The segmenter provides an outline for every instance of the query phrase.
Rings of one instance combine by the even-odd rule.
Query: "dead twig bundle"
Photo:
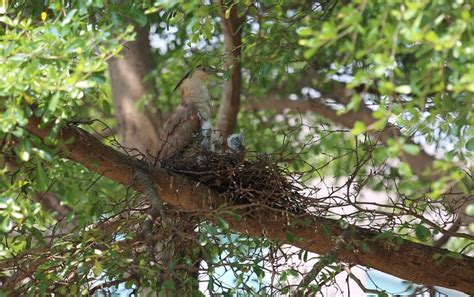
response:
[[[171,171],[188,177],[202,183],[225,196],[232,205],[251,205],[269,207],[291,212],[295,214],[304,213],[303,201],[305,198],[301,192],[303,188],[296,177],[282,166],[282,160],[274,160],[270,154],[258,153],[248,156],[245,160],[242,155],[230,152],[224,153],[216,153],[200,150],[194,150],[164,162],[163,166]]]

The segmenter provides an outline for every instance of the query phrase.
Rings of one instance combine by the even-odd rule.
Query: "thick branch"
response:
[[[242,31],[241,27],[245,17],[239,17],[238,15],[236,6],[234,6],[230,9],[230,13],[227,20],[225,16],[225,8],[221,2],[221,16],[222,28],[224,35],[224,49],[225,53],[224,70],[232,69],[230,79],[224,82],[222,98],[217,121],[216,130],[220,131],[225,135],[231,134],[235,128],[236,124],[237,116],[240,106],[240,96],[242,85],[241,63]]]
[[[150,172],[157,191],[161,194],[163,201],[184,209],[210,209],[208,199],[201,200],[183,199],[181,198],[195,195],[198,197],[205,197],[210,195],[209,190],[203,186],[197,186],[193,183],[172,173],[160,168],[149,168],[150,165],[132,158],[110,147],[105,145],[85,131],[79,128],[72,126],[66,126],[61,129],[60,138],[63,141],[74,140],[74,143],[64,145],[63,155],[68,158],[83,165],[90,170],[105,176],[126,186],[133,186],[137,191],[143,192],[139,183],[135,181],[135,168],[146,172]],[[41,123],[40,118],[31,118],[26,128],[31,133],[41,138],[48,136],[49,128],[42,129],[38,127]]]
[[[403,240],[401,246],[377,238],[379,234],[357,227],[352,227],[353,231],[349,239],[355,251],[343,250],[338,255],[338,260],[373,268],[410,281],[426,285],[437,285],[462,291],[474,295],[474,258],[463,256],[461,260],[448,257],[436,264],[433,259],[438,254],[446,255],[449,251]],[[201,212],[204,218],[215,220],[210,211],[224,204],[223,198],[206,187],[188,180],[181,176],[169,172],[161,168],[150,167],[145,163],[127,156],[103,144],[82,129],[67,125],[60,130],[59,136],[62,141],[74,139],[73,143],[65,144],[63,152],[65,157],[82,164],[90,170],[103,175],[124,185],[133,187],[142,192],[140,185],[134,181],[134,172],[137,167],[149,173],[163,201],[186,211]],[[311,224],[298,224],[302,219],[276,211],[265,210],[250,216],[241,211],[242,218],[237,220],[231,215],[222,215],[229,223],[231,230],[254,236],[269,238],[320,254],[325,254],[337,247],[333,238],[339,236],[344,232],[334,220],[312,216],[307,218],[311,220]],[[40,120],[32,117],[25,128],[31,133],[43,139],[48,134],[49,128],[39,128]],[[361,242],[365,242],[370,248],[365,253],[359,247]],[[296,242],[288,242],[287,233],[292,232]]]

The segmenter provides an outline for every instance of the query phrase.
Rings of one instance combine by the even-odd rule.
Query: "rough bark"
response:
[[[474,258],[463,256],[459,259],[448,256],[436,263],[433,259],[438,255],[448,255],[449,251],[403,240],[400,245],[392,243],[378,237],[380,234],[357,227],[351,227],[352,231],[348,238],[355,249],[351,251],[346,249],[338,254],[339,260],[376,269],[416,283],[447,287],[474,295]],[[64,157],[79,163],[92,171],[103,175],[126,186],[131,186],[141,192],[140,184],[134,181],[134,171],[137,167],[149,174],[164,202],[186,211],[197,212],[203,217],[215,221],[212,210],[226,203],[221,197],[203,185],[192,182],[181,176],[169,172],[162,168],[150,167],[145,163],[129,157],[105,145],[82,129],[68,125],[60,130],[59,137],[61,141],[74,140],[64,145],[62,150]],[[320,217],[309,217],[311,224],[301,224],[302,219],[273,210],[265,210],[250,216],[241,210],[242,219],[237,220],[231,215],[224,216],[233,231],[254,236],[263,236],[286,243],[320,254],[324,254],[335,248],[335,236],[341,236],[344,231],[339,228],[336,221]],[[47,136],[49,128],[39,128],[40,119],[32,117],[26,127],[30,133],[42,138]],[[288,242],[287,231],[292,232],[296,241]],[[369,248],[365,253],[360,247],[360,242],[365,242]]]
[[[146,78],[153,69],[154,64],[148,37],[149,29],[146,27],[142,28],[136,28],[136,40],[126,43],[122,53],[123,57],[114,58],[109,61],[109,71],[112,88],[113,101],[117,122],[119,137],[122,144],[127,147],[136,149],[144,154],[148,151],[151,155],[156,152],[158,144],[158,137],[161,124],[161,118],[158,113],[153,113],[153,107],[149,104],[140,111],[137,107],[137,101],[148,96],[157,97],[158,92],[152,80]]]
[[[232,69],[230,79],[224,82],[222,97],[217,119],[216,130],[220,132],[225,137],[233,132],[236,126],[237,117],[240,107],[240,98],[242,83],[241,63],[242,29],[241,29],[245,16],[239,17],[237,11],[236,6],[231,7],[227,19],[224,11],[226,10],[221,0],[221,7],[220,12],[222,29],[224,37],[224,53],[225,57],[224,64],[224,70]]]

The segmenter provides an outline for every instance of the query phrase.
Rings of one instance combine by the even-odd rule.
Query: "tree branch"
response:
[[[159,214],[163,220],[165,219],[164,208],[161,199],[158,194],[154,187],[152,182],[147,174],[141,170],[136,170],[135,176],[138,181],[143,189],[144,194],[145,194],[149,201],[151,206],[150,210],[148,212],[147,217],[143,224],[142,235],[145,237],[151,234],[152,232],[153,223]]]
[[[323,117],[335,123],[348,127],[353,127],[356,121],[361,121],[368,127],[377,121],[372,115],[372,111],[366,106],[361,104],[358,111],[350,111],[344,114],[339,115],[336,110],[327,105],[323,104],[319,99],[299,100],[281,99],[271,97],[264,101],[247,104],[245,108],[251,110],[260,110],[264,109],[278,112],[282,112],[286,110],[292,110],[300,112],[304,112],[309,111],[317,113]],[[434,171],[433,164],[436,159],[428,154],[421,148],[419,155],[413,155],[400,151],[400,158],[408,164],[414,174],[427,181],[435,181],[440,178],[440,174]],[[381,131],[374,130],[367,131],[384,142],[391,138],[397,138],[403,135],[401,131],[394,125],[387,123],[385,129]],[[458,213],[465,225],[474,222],[474,218],[464,213],[465,208],[469,205],[470,199],[465,199],[464,195],[450,195],[449,197],[454,205],[464,202],[463,206]],[[335,100],[341,103],[347,103],[348,90],[344,89],[336,89],[323,94],[325,96]],[[415,144],[409,137],[405,142],[409,144]]]
[[[358,111],[350,111],[344,114],[339,115],[336,110],[316,99],[306,100],[295,100],[285,99],[281,100],[272,98],[261,102],[254,102],[246,105],[245,108],[251,110],[260,110],[264,109],[279,112],[286,110],[293,110],[301,112],[311,111],[319,114],[323,117],[333,122],[349,128],[353,127],[356,121],[362,121],[368,127],[377,121],[372,116],[372,111],[365,106],[361,105]],[[431,164],[435,159],[421,149],[420,154],[415,156],[402,152],[402,159],[412,166],[414,174],[421,176],[427,168],[427,164]],[[389,123],[383,131],[373,130],[368,131],[377,137],[380,136],[380,141],[385,141],[390,138],[396,138],[402,135],[396,126]],[[431,174],[429,178],[434,181],[436,179]],[[414,143],[410,140],[407,140],[408,143]]]
[[[233,132],[235,128],[238,114],[240,107],[240,96],[242,85],[241,63],[242,31],[241,27],[245,19],[245,16],[239,17],[237,11],[237,7],[233,5],[230,9],[230,13],[227,20],[224,13],[226,9],[222,0],[220,1],[221,7],[220,12],[222,29],[224,37],[224,50],[225,54],[224,69],[226,70],[231,69],[231,74],[230,79],[224,82],[222,97],[217,120],[216,130],[221,132],[225,137]]]
[[[134,275],[130,275],[130,276],[124,278],[118,279],[111,281],[99,284],[92,288],[88,293],[89,296],[94,296],[95,292],[99,290],[103,290],[108,288],[120,285],[122,283],[124,283],[131,280],[135,280],[138,278]]]
[[[203,213],[201,217],[215,221],[212,211],[226,204],[222,197],[208,188],[161,168],[151,167],[144,162],[132,158],[105,145],[82,129],[72,126],[66,126],[59,130],[59,139],[64,142],[62,153],[65,157],[81,164],[90,170],[103,175],[126,186],[130,186],[143,193],[140,184],[134,182],[134,171],[138,168],[149,174],[163,201],[183,210]],[[353,252],[347,249],[338,253],[338,260],[370,267],[416,283],[441,286],[474,294],[474,258],[460,255],[460,259],[445,256],[442,261],[433,261],[438,255],[449,255],[449,251],[420,244],[401,239],[401,246],[380,238],[380,234],[358,227],[353,226],[352,236],[348,239],[355,248]],[[336,248],[336,243],[330,238],[340,236],[344,232],[335,220],[312,216],[303,218],[269,209],[251,215],[245,214],[245,210],[236,210],[243,216],[238,220],[227,212],[219,215],[229,222],[231,230],[249,235],[268,238],[293,245],[306,250],[320,254],[324,254]],[[32,117],[26,127],[29,132],[43,139],[48,135],[50,127],[39,128],[42,120]],[[287,238],[287,232],[292,232],[297,241],[289,242]],[[369,246],[368,252],[364,252],[358,247],[363,242]],[[304,219],[311,220],[312,224],[302,224]]]
[[[278,98],[277,94],[287,87],[286,82],[273,88],[267,100],[260,102],[250,103],[248,106],[253,110],[266,109],[282,112],[286,109],[295,110],[302,112],[309,111],[315,112],[326,118],[334,123],[342,125],[349,128],[353,127],[356,121],[361,121],[368,127],[377,121],[372,115],[373,111],[361,102],[358,111],[350,111],[344,114],[337,114],[337,111],[317,99],[303,100],[291,100]],[[337,103],[345,105],[349,103],[350,99],[354,92],[375,94],[379,95],[375,87],[368,85],[362,85],[353,90],[348,89],[344,83],[334,81],[327,87],[322,89],[317,86],[317,81],[325,79],[316,71],[315,67],[311,67],[303,73],[301,78],[297,81],[298,89],[305,87],[313,87],[320,91],[322,98],[329,98],[335,100]],[[429,155],[422,149],[419,154],[415,156],[402,152],[401,158],[409,164],[414,174],[422,177],[425,171],[431,171],[435,158]],[[404,134],[395,126],[388,123],[384,130],[380,140],[385,141],[390,138],[397,138]],[[431,173],[424,176],[425,180],[434,181],[440,177]],[[377,137],[380,135],[380,131],[372,130],[368,131]],[[407,138],[407,143],[415,143],[409,138]]]

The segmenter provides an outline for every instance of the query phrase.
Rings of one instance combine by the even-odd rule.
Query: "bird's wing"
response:
[[[195,134],[201,132],[201,121],[199,116],[197,107],[190,105],[185,105],[187,106],[180,105],[174,114],[166,122],[161,132],[159,142],[160,140],[158,155],[158,160],[166,160],[183,150],[187,146],[193,142]]]

